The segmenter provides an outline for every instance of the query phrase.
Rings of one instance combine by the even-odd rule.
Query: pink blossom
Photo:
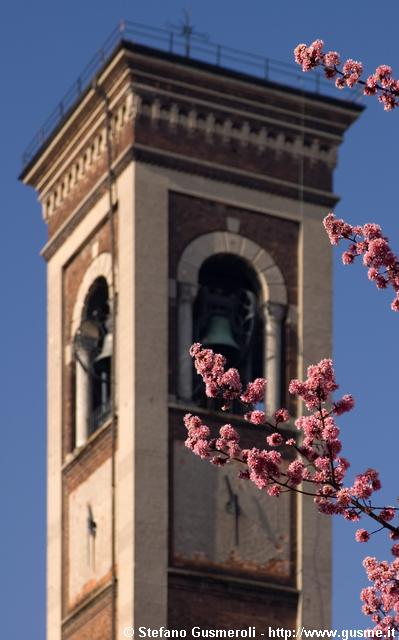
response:
[[[240,397],[242,402],[246,404],[254,404],[263,401],[267,382],[265,378],[257,378],[252,382],[248,383],[247,387],[244,393]]]
[[[375,491],[381,489],[381,484],[378,471],[372,468],[368,468],[364,473],[364,476],[367,477],[372,486],[374,492]]]
[[[295,48],[294,53],[296,62],[301,65],[303,71],[309,71],[313,68],[321,64],[324,58],[322,50],[324,45],[323,40],[315,40],[309,47],[305,44],[300,44]]]
[[[397,107],[399,103],[398,102],[391,93],[385,92],[383,92],[378,98],[379,102],[382,103],[385,111],[390,111]]]
[[[324,485],[323,485],[320,490],[320,494],[325,497],[330,497],[335,496],[335,488],[328,484]]]
[[[355,258],[354,254],[349,251],[345,251],[342,255],[342,261],[344,265],[352,264],[353,263]]]
[[[190,356],[195,357],[201,351],[202,347],[201,343],[195,343],[190,347],[189,354],[190,352]]]
[[[321,429],[322,425],[320,421],[315,415],[311,415],[307,416],[302,416],[295,421],[295,424],[298,430],[303,430],[305,436],[310,440],[316,439],[321,437]]]
[[[190,354],[194,359],[194,365],[197,372],[202,377],[205,384],[205,391],[207,396],[212,398],[222,396],[225,400],[230,401],[236,399],[241,392],[242,387],[238,369],[230,368],[225,373],[224,369],[226,361],[223,355],[215,353],[210,349],[203,349],[201,343],[194,343],[190,349]],[[227,404],[224,409],[228,408]]]
[[[266,438],[267,443],[269,446],[276,447],[281,445],[284,441],[283,437],[278,433],[276,432]]]
[[[240,377],[238,370],[234,368],[230,368],[222,375],[220,379],[220,383],[225,389],[223,395],[224,399],[233,399],[237,397],[240,393],[242,388]]]
[[[235,429],[229,424],[225,424],[227,425],[222,426],[219,431],[220,437],[226,440],[237,441],[239,441],[239,435]]]
[[[324,66],[324,73],[327,79],[335,79],[335,85],[338,89],[342,89],[346,86],[351,88],[359,82],[364,85],[364,95],[369,96],[377,96],[379,101],[383,104],[385,110],[390,111],[399,105],[399,101],[395,99],[399,94],[399,80],[392,78],[392,68],[387,65],[382,65],[378,66],[374,74],[370,75],[364,82],[361,78],[363,71],[362,63],[350,58],[343,65],[341,70],[339,69],[340,63],[340,56],[338,52],[330,51],[324,54],[323,49],[324,44],[321,40],[317,40],[309,46],[305,44],[301,44],[297,46],[294,52],[295,56],[295,61],[302,66],[302,71],[308,71],[320,65]],[[350,260],[350,256],[345,256],[345,259]]]
[[[393,507],[388,506],[381,510],[379,514],[380,518],[381,518],[385,521],[389,522],[393,519],[395,515],[395,511]]]
[[[361,591],[361,599],[364,603],[363,608],[363,612],[371,617],[372,621],[377,625],[374,629],[380,629],[385,633],[390,630],[397,630],[399,621],[399,587],[398,578],[399,560],[396,556],[391,564],[385,561],[379,562],[374,558],[367,556],[363,562],[368,578],[373,585]]]
[[[345,508],[349,506],[351,503],[351,496],[350,492],[348,488],[344,488],[339,490],[336,494],[337,504],[341,507]]]
[[[351,394],[345,394],[341,399],[334,403],[334,409],[333,407],[334,414],[338,416],[343,414],[343,413],[351,411],[354,407],[355,404],[354,399]]]
[[[302,62],[306,54],[307,46],[308,45],[301,43],[303,44],[298,44],[296,48],[294,50],[294,56],[295,60],[298,64],[302,64]]]
[[[305,458],[309,461],[313,461],[317,459],[319,455],[317,451],[313,449],[312,445],[310,443],[306,442],[305,438],[302,445],[298,447],[298,450],[302,455]]]
[[[377,81],[381,82],[381,83],[391,78],[392,73],[392,69],[390,66],[386,65],[379,65],[376,69],[374,77],[375,77]]]
[[[367,480],[362,476],[357,476],[357,477],[353,485],[351,490],[354,496],[358,498],[367,499],[372,495],[372,489],[370,485]]]
[[[189,413],[186,413],[183,419],[185,425],[188,430],[191,429],[195,429],[201,427],[202,423],[201,419],[197,416],[195,416]]]
[[[233,433],[230,434],[230,430],[235,431],[230,425],[225,425],[231,428],[227,431],[224,427],[219,431],[227,436],[231,435],[231,437],[224,437],[222,436],[216,439],[214,448],[224,453],[231,459],[238,459],[241,453],[241,449],[239,445],[239,438],[237,433],[235,438]]]
[[[219,385],[215,382],[211,380],[211,381],[206,382],[205,386],[205,390],[207,397],[214,398],[218,396],[219,392]]]
[[[204,439],[208,438],[210,435],[210,429],[205,425],[203,425],[201,420],[198,416],[194,416],[191,414],[186,414],[184,417],[184,423],[188,431],[188,436],[191,440]]]
[[[373,469],[369,469],[362,474],[357,475],[351,490],[354,496],[358,498],[365,499],[369,499],[373,492],[381,488],[381,484],[378,476],[378,472]]]
[[[339,429],[336,425],[334,420],[331,416],[324,419],[324,424],[322,432],[322,436],[324,440],[330,444],[338,438],[339,434]]]
[[[388,244],[387,240],[384,238],[376,238],[369,241],[368,246],[368,250],[364,254],[363,261],[366,266],[371,266],[378,267],[387,265],[393,261],[393,255]]]
[[[370,267],[368,270],[368,276],[369,280],[373,280],[375,281],[378,277],[379,273],[377,268],[375,267]]]
[[[367,240],[371,240],[376,239],[382,237],[382,230],[380,226],[380,225],[373,223],[367,223],[363,225],[362,230],[364,236]]]
[[[372,75],[367,78],[365,85],[364,91],[364,95],[371,96],[376,95],[378,91],[377,82],[377,78],[373,75]]]
[[[305,468],[302,462],[298,460],[296,460],[289,464],[287,471],[287,477],[291,485],[297,485],[301,483],[303,478],[303,475]]]
[[[376,591],[373,587],[369,587],[362,590],[360,596],[362,601],[366,603],[368,608],[367,614],[363,606],[363,610],[368,616],[378,610],[381,605],[381,599],[377,597]]]
[[[363,529],[359,529],[356,531],[355,538],[357,542],[362,542],[362,543],[366,542],[370,539],[370,535],[367,530]]]
[[[305,480],[311,481],[311,489],[315,495],[314,501],[318,510],[327,515],[341,514],[347,520],[358,521],[363,512],[375,514],[383,525],[394,519],[396,511],[393,507],[373,508],[370,498],[381,486],[378,472],[371,467],[356,476],[351,487],[344,486],[344,478],[350,462],[339,456],[342,446],[338,436],[340,432],[334,418],[350,410],[355,406],[353,398],[349,393],[331,405],[326,405],[337,386],[332,360],[324,359],[317,364],[308,366],[306,380],[292,380],[289,386],[290,392],[301,397],[311,414],[297,418],[296,427],[304,433],[297,450],[303,458],[290,461],[284,460],[276,448],[284,444],[285,437],[277,431],[266,438],[269,449],[240,449],[239,434],[229,423],[220,427],[218,438],[211,437],[211,431],[198,416],[188,413],[183,417],[187,432],[186,446],[196,455],[209,461],[216,466],[222,466],[235,459],[248,466],[238,474],[241,478],[252,481],[257,487],[278,498],[282,490],[294,489]],[[369,269],[369,277],[378,284],[380,280],[389,283],[394,288],[399,307],[399,262],[392,252],[378,225],[367,224],[362,227],[353,227],[329,214],[325,220],[325,226],[332,242],[336,243],[345,238],[351,241],[347,254],[352,262],[358,254],[362,256]],[[394,624],[399,626],[399,543],[392,546],[393,563],[379,563],[374,559],[368,559],[364,566],[373,585],[362,591],[363,611],[385,630]],[[224,370],[226,362],[224,357],[196,343],[190,349],[197,372],[202,376],[208,393],[228,401],[241,395],[241,401],[248,405],[264,399],[266,380],[261,377],[249,383],[243,394],[237,369]],[[247,413],[245,418],[255,424],[266,423],[265,411],[255,410]],[[276,425],[289,419],[288,410],[281,408],[273,414]],[[358,542],[367,542],[371,536],[366,529],[358,529],[355,537]],[[348,60],[346,67],[349,75],[356,72],[356,63]],[[399,528],[390,532],[391,540],[399,539]],[[295,438],[287,438],[286,444],[296,447]],[[312,54],[306,51],[304,55],[305,63]]]
[[[278,423],[287,422],[289,419],[289,415],[288,411],[284,408],[279,408],[274,414],[274,418],[277,424]]]
[[[331,244],[337,245],[340,239],[344,237],[348,238],[352,234],[353,228],[342,219],[337,219],[333,213],[329,213],[323,220],[323,224],[328,234]]]
[[[198,439],[195,443],[192,448],[192,450],[194,453],[202,458],[208,458],[210,450],[209,443],[207,440],[203,439]]]
[[[315,461],[315,466],[318,470],[322,471],[326,471],[329,472],[330,470],[330,460],[328,456],[323,457],[319,456]]]
[[[271,496],[275,497],[279,497],[281,493],[281,488],[279,485],[273,484],[274,485],[269,485],[267,488],[267,493]]]
[[[301,395],[306,392],[306,385],[302,382],[296,379],[291,380],[291,381],[289,385],[289,392],[293,395]]]
[[[324,64],[328,67],[336,67],[340,65],[340,56],[337,52],[333,51],[330,51],[325,54],[324,60]]]
[[[236,441],[228,441],[227,449],[229,457],[232,459],[239,459],[240,453],[241,453],[241,449],[239,445]]]
[[[346,520],[353,521],[358,521],[360,520],[360,516],[359,515],[355,510],[351,509],[348,509],[343,512],[343,516]]]
[[[337,458],[336,460],[337,464],[334,470],[335,481],[341,484],[344,478],[348,467],[342,462],[343,458]]]
[[[254,410],[254,411],[246,413],[244,416],[245,420],[246,420],[254,424],[263,424],[265,421],[266,417],[264,412],[259,410]]]
[[[363,67],[361,63],[352,59],[349,59],[344,63],[343,68],[344,78],[346,83],[348,87],[352,87],[358,82],[363,71]]]
[[[329,395],[338,388],[335,379],[335,375],[331,359],[323,359],[316,365],[309,366],[307,372],[307,379],[304,383],[298,380],[291,380],[288,391],[292,394],[298,395],[304,400],[305,404],[308,409],[313,409],[318,407],[321,401],[326,401]]]
[[[337,513],[338,511],[337,506],[332,503],[329,499],[318,496],[314,497],[314,501],[317,506],[319,512],[324,514],[327,515],[333,515]]]
[[[381,227],[371,222],[360,227],[353,227],[342,220],[337,220],[331,212],[324,220],[324,225],[332,244],[338,244],[340,240],[347,239],[355,240],[343,254],[343,263],[348,264],[352,263],[357,255],[363,255],[363,263],[368,269],[368,279],[374,281],[378,289],[384,289],[391,285],[395,293],[395,298],[391,305],[392,310],[399,311],[399,259],[390,248],[387,238],[383,237]],[[385,99],[386,91],[380,99],[391,101],[392,95]]]
[[[263,489],[267,486],[269,482],[279,478],[280,476],[280,466],[282,462],[281,454],[275,451],[267,451],[254,448],[248,452],[247,461],[250,474],[250,478],[258,488]]]

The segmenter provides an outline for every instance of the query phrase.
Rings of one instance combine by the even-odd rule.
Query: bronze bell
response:
[[[205,336],[201,340],[203,345],[216,351],[220,350],[223,354],[225,351],[232,352],[235,354],[239,352],[239,346],[234,338],[228,317],[216,314],[210,317],[207,329]]]

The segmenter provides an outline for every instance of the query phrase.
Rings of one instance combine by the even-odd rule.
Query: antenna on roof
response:
[[[207,42],[209,38],[208,34],[196,32],[195,29],[195,25],[192,24],[190,18],[190,14],[188,10],[184,9],[183,12],[183,18],[178,25],[168,23],[167,27],[178,33],[176,34],[184,39],[185,56],[190,58],[191,44],[192,38],[203,42]]]

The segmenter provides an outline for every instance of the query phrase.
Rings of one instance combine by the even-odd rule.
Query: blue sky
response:
[[[284,0],[277,2],[228,0],[179,2],[174,0],[131,2],[37,0],[33,3],[17,1],[3,6],[0,43],[1,53],[2,97],[0,105],[2,249],[0,255],[3,290],[1,325],[3,364],[0,372],[2,393],[2,446],[0,452],[0,501],[3,521],[0,530],[1,565],[4,591],[0,606],[0,636],[10,640],[20,638],[23,630],[29,638],[44,638],[45,629],[45,265],[39,254],[47,234],[34,192],[17,181],[22,150],[121,17],[159,27],[180,21],[183,8],[188,9],[199,31],[206,32],[213,41],[290,62],[294,45],[321,37],[329,47],[362,61],[371,72],[379,63],[396,64],[399,8],[396,2],[351,1],[343,8],[338,4]],[[336,251],[334,313],[336,371],[343,392],[353,392],[358,404],[354,413],[341,419],[345,450],[357,472],[371,465],[381,470],[386,500],[392,504],[397,495],[397,406],[398,317],[389,310],[389,297],[376,290],[367,280],[364,270],[360,267],[343,267]],[[385,114],[375,100],[367,100],[368,109],[349,132],[341,151],[334,189],[343,197],[336,212],[356,224],[372,221],[382,224],[394,247],[399,251],[397,203],[397,141],[399,112]],[[383,558],[389,556],[389,547],[382,533],[369,545],[358,545],[347,522],[334,522],[334,626],[346,628],[364,628],[368,623],[360,612],[359,591],[366,583],[360,561],[366,552]]]

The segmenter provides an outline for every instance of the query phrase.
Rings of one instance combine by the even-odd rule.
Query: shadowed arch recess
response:
[[[193,240],[184,250],[179,261],[177,271],[177,280],[196,287],[198,284],[199,270],[206,259],[219,253],[229,253],[246,260],[255,271],[260,283],[263,301],[287,306],[287,288],[281,271],[269,253],[262,247],[253,241],[239,234],[228,231],[219,231],[202,235]]]

